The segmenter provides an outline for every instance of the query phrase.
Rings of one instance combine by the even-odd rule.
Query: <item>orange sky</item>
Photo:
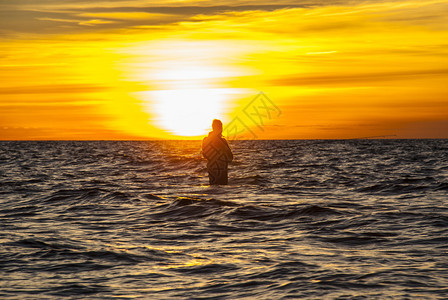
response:
[[[448,138],[448,1],[330,1],[321,0],[277,2],[251,1],[155,1],[76,1],[24,0],[17,3],[0,3],[0,140],[105,139],[198,138],[207,133],[213,118],[221,118],[225,124],[235,124],[235,119],[248,128],[240,137],[267,139],[297,139],[350,138],[389,135],[399,138]],[[251,102],[261,91],[275,108],[269,117],[259,102]],[[258,115],[245,114],[258,110]]]

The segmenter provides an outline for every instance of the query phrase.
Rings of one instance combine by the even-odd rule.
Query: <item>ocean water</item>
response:
[[[229,186],[209,186],[204,160],[199,153],[200,141],[186,141],[0,142],[0,299],[130,299],[411,299],[448,299],[448,140],[359,140],[299,141],[231,141],[236,160],[230,165]]]

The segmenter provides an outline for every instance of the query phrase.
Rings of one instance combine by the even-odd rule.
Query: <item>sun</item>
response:
[[[227,89],[221,89],[205,88],[203,89],[179,89],[150,91],[148,97],[152,99],[153,103],[149,108],[149,112],[155,113],[158,125],[174,135],[183,136],[198,136],[206,134],[214,118],[223,118],[225,108]]]
[[[246,90],[240,87],[233,87],[228,83],[233,79],[246,74],[239,65],[232,65],[229,61],[236,61],[228,58],[233,55],[229,45],[211,41],[207,42],[201,41],[167,41],[159,44],[142,46],[134,51],[140,55],[140,59],[130,66],[136,76],[132,76],[143,84],[147,83],[148,89],[144,91],[140,91],[132,94],[140,101],[143,112],[147,113],[149,122],[166,133],[168,137],[199,137],[207,134],[210,129],[212,120],[216,118],[220,119],[224,122],[228,120],[231,108]],[[145,55],[149,51],[152,55]]]
[[[150,101],[147,107],[147,111],[155,116],[156,124],[167,131],[172,135],[192,137],[206,134],[214,118],[222,118],[226,110],[225,106],[229,99],[228,95],[231,89],[214,87],[218,78],[224,77],[228,74],[224,68],[214,65],[210,62],[198,60],[177,58],[178,59],[166,61],[160,64],[160,69],[153,75],[167,88],[148,92],[147,97]]]

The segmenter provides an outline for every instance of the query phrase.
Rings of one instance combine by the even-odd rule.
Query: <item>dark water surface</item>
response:
[[[200,141],[109,142],[0,142],[0,299],[118,298],[169,299],[336,299],[448,299],[448,140],[345,140],[339,141],[235,141],[231,143],[236,159],[230,167],[230,185],[209,187],[205,164],[199,153]]]

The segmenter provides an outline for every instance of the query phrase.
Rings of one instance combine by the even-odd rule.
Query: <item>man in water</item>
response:
[[[233,155],[231,150],[226,140],[222,135],[223,127],[221,120],[214,119],[212,123],[212,127],[213,131],[210,132],[208,136],[203,139],[202,148],[202,153],[204,157],[208,160],[207,164],[207,168],[209,175],[209,184],[228,184],[228,163],[233,160]]]

